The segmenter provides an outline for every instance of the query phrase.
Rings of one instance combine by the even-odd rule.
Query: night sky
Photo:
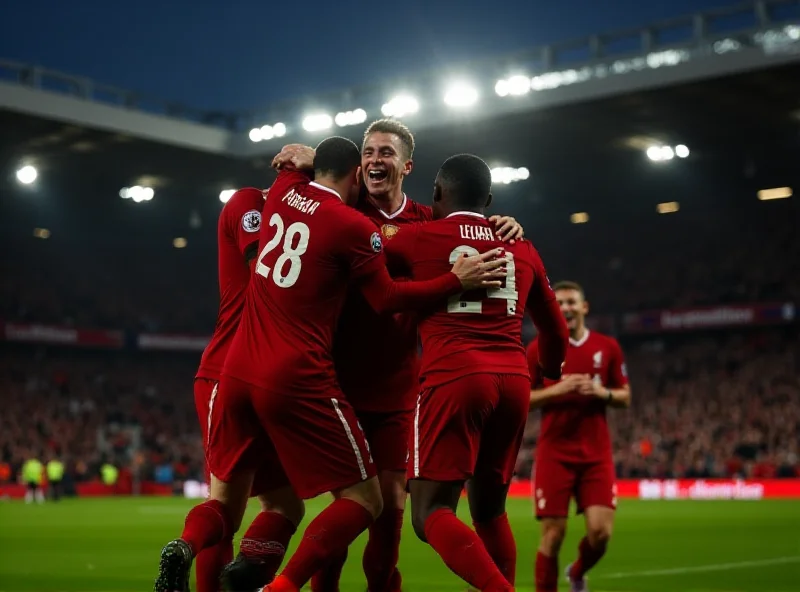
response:
[[[705,9],[730,5],[736,0],[542,0],[441,0],[388,2],[295,0],[281,3],[265,0],[136,0],[124,3],[107,0],[27,0],[2,2],[0,9],[0,57],[39,65],[202,108],[227,109],[264,107],[274,101],[392,78],[398,74],[412,74],[422,68],[447,68],[467,60],[512,52],[555,41],[636,26]]]

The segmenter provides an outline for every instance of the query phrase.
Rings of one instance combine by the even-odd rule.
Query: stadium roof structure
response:
[[[438,165],[454,152],[474,152],[494,166],[525,167],[531,172],[526,181],[494,188],[498,208],[530,223],[565,224],[573,212],[592,211],[592,220],[654,214],[658,202],[677,200],[684,206],[712,209],[755,200],[757,189],[780,186],[799,187],[800,113],[800,5],[796,1],[762,0],[722,11],[698,14],[648,27],[538,49],[501,60],[469,64],[459,69],[481,88],[481,101],[470,109],[459,110],[441,102],[441,96],[419,94],[420,111],[403,119],[417,135],[416,169],[405,185],[410,195],[426,203]],[[381,116],[381,106],[395,90],[439,89],[440,73],[424,73],[415,79],[350,90],[249,113],[203,113],[146,99],[81,78],[0,61],[0,162],[9,174],[0,191],[41,193],[40,203],[52,203],[55,196],[64,207],[77,208],[113,227],[113,216],[126,217],[125,209],[109,215],[109,201],[121,208],[118,192],[122,186],[142,185],[155,188],[155,203],[141,207],[157,210],[162,217],[186,220],[193,211],[205,217],[218,211],[220,190],[248,185],[268,186],[271,181],[270,159],[286,141],[314,144],[330,132],[301,130],[302,106],[313,105],[329,113],[364,108],[367,122]],[[285,121],[286,136],[253,143],[247,135],[252,125]],[[654,163],[645,155],[648,147],[688,146],[689,157]],[[41,171],[37,187],[18,188],[12,175],[20,165],[32,163]],[[337,128],[335,132],[359,140],[366,123]],[[494,92],[498,81],[506,80],[505,97]]]

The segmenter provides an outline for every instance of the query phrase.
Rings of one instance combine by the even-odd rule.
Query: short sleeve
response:
[[[383,242],[379,231],[370,220],[355,210],[344,206],[343,213],[345,211],[349,222],[345,225],[348,230],[345,234],[346,239],[343,243],[344,248],[342,255],[352,280],[372,273],[377,269],[386,265],[386,260],[383,248]]]
[[[623,352],[618,342],[614,339],[609,339],[610,356],[609,367],[609,383],[607,386],[611,388],[620,388],[628,384],[627,370]]]
[[[543,378],[541,375],[541,369],[538,362],[538,340],[534,339],[529,345],[527,349],[527,360],[532,384],[539,384]]]

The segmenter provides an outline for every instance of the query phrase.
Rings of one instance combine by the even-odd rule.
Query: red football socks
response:
[[[312,576],[311,583],[311,588],[312,592],[339,592],[339,584],[342,570],[346,562],[348,554],[346,548],[343,552],[336,555],[329,560],[322,569],[318,571]]]
[[[580,579],[602,558],[606,551],[606,546],[605,544],[598,548],[593,548],[585,536],[579,544],[579,552],[578,559],[572,565],[570,571],[570,577],[573,579]]]
[[[283,586],[282,579],[287,579],[299,590],[308,580],[334,556],[348,547],[373,521],[372,515],[361,505],[349,499],[338,499],[333,502],[308,525],[299,546],[287,564],[280,577],[275,580],[275,584]],[[282,588],[272,587],[282,592]]]
[[[497,592],[513,590],[512,586],[503,576],[493,561],[477,534],[465,524],[448,508],[440,508],[429,515],[424,526],[425,535],[428,542],[441,557],[446,565],[457,575],[472,586],[484,592]]]
[[[264,583],[272,581],[285,555],[287,546],[296,529],[294,524],[281,514],[274,512],[262,511],[257,515],[244,535],[240,547],[240,554],[260,565],[263,571]]]
[[[219,592],[221,571],[233,558],[233,541],[232,537],[227,537],[216,545],[212,547],[205,548],[197,555],[195,563],[196,567],[196,592]]]
[[[517,552],[515,540],[506,513],[488,522],[474,524],[475,530],[482,541],[487,551],[498,568],[508,582],[514,586],[515,582]]]
[[[181,538],[189,544],[195,556],[205,549],[216,545],[228,537],[233,537],[232,521],[226,508],[221,502],[212,499],[194,507],[186,517],[185,526]]]
[[[397,567],[401,534],[403,523],[404,509],[385,509],[370,527],[369,532],[369,538],[363,556],[363,567],[369,591],[380,592],[400,592],[401,579]]]
[[[551,557],[544,555],[541,551],[537,552],[535,568],[535,592],[557,592],[559,575],[558,570],[558,556]]]

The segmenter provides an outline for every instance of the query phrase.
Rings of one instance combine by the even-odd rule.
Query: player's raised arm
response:
[[[566,356],[569,336],[568,328],[563,315],[560,310],[556,297],[549,283],[543,263],[535,249],[531,247],[536,278],[529,294],[526,307],[538,331],[538,362],[545,378],[558,379],[561,375],[561,368]]]

